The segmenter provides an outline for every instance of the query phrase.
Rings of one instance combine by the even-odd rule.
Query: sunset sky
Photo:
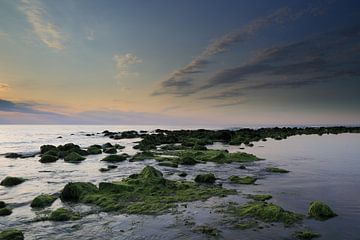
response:
[[[280,0],[273,1],[235,0],[128,1],[122,0],[60,0],[0,0],[0,123],[115,124],[190,124],[229,125],[233,126],[267,124],[360,124],[360,1],[302,1]]]

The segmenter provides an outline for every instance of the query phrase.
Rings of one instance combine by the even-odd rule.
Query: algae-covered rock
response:
[[[272,196],[268,194],[257,194],[255,195],[249,194],[248,197],[249,198],[256,201],[264,201],[268,200],[272,198]]]
[[[133,162],[134,161],[143,161],[149,159],[153,159],[155,157],[154,153],[153,153],[149,151],[145,151],[137,153],[129,160]]]
[[[314,218],[318,220],[326,220],[333,217],[337,216],[338,215],[334,212],[332,210],[328,205],[320,201],[313,201],[310,205],[308,211],[309,216]]]
[[[100,154],[102,153],[102,149],[100,145],[93,145],[91,146],[87,149],[87,152],[92,155]]]
[[[266,168],[267,173],[268,172],[277,173],[289,173],[290,171],[285,169],[273,167],[268,167],[270,168]]]
[[[0,185],[4,186],[9,187],[13,186],[18,185],[24,182],[25,180],[24,178],[16,177],[7,176],[6,178],[1,181]]]
[[[73,182],[75,183],[70,183],[66,184],[60,195],[61,200],[65,201],[69,201],[76,202],[80,201],[84,195],[91,193],[95,193],[98,192],[98,188],[93,184],[91,183],[77,182]]]
[[[205,234],[211,236],[219,236],[220,232],[219,230],[214,227],[206,225],[199,225],[201,226],[197,226],[192,229],[192,231]]]
[[[34,208],[43,208],[49,206],[53,205],[52,204],[56,199],[57,198],[53,196],[48,194],[42,194],[36,197],[35,197],[31,203],[31,207]]]
[[[4,207],[5,208],[0,208],[0,216],[6,216],[11,214],[12,212],[12,210],[8,208]]]
[[[188,174],[186,172],[182,172],[177,175],[181,177],[186,177]]]
[[[229,205],[227,212],[236,217],[240,219],[246,219],[251,218],[265,222],[282,222],[286,226],[290,226],[302,220],[303,216],[299,214],[287,211],[276,205],[271,203],[261,202],[251,202],[247,204],[240,206]]]
[[[244,230],[256,227],[258,226],[258,222],[254,220],[249,220],[251,221],[246,221],[239,223],[235,225],[235,228],[239,229]]]
[[[5,158],[12,158],[17,159],[15,158],[20,158],[23,156],[21,154],[17,153],[6,153],[5,156]]]
[[[110,154],[114,154],[117,153],[117,149],[114,147],[110,148],[108,148],[104,149],[104,153]]]
[[[257,179],[255,177],[249,176],[242,177],[236,176],[230,176],[229,179],[232,183],[243,184],[253,184],[255,183]]]
[[[24,240],[24,236],[22,232],[16,229],[9,229],[2,231],[0,234],[0,240]]]
[[[49,163],[56,162],[58,159],[58,157],[51,155],[46,154],[42,155],[39,161],[39,162],[44,163]]]
[[[41,155],[42,154],[44,154],[49,151],[52,150],[58,151],[57,147],[53,145],[42,145],[40,148]]]
[[[163,161],[161,162],[157,165],[162,166],[177,168],[178,166],[178,164],[174,162],[170,161]]]
[[[294,233],[294,235],[297,239],[306,240],[311,240],[311,239],[320,237],[321,235],[317,233],[313,232],[309,230],[304,230],[302,231],[298,231]]]
[[[74,220],[78,220],[81,218],[79,214],[67,209],[63,208],[59,208],[52,212],[51,213],[48,219],[48,220],[53,221],[65,221]]]
[[[0,208],[2,208],[6,207],[6,203],[4,201],[0,201]]]
[[[187,156],[183,156],[185,157],[182,157],[178,160],[179,164],[186,165],[194,165],[198,163],[198,161],[196,161],[193,157]]]
[[[80,162],[86,159],[86,158],[75,152],[72,152],[70,153],[64,157],[64,161],[69,162]]]
[[[195,177],[195,182],[202,183],[211,183],[211,184],[215,182],[216,180],[216,178],[214,174],[210,173],[205,173],[207,174],[200,174]]]
[[[120,155],[109,155],[102,159],[101,161],[110,162],[110,163],[113,162],[121,162],[126,160],[128,156],[127,154],[122,154]]]
[[[110,143],[109,142],[102,145],[103,150],[104,149],[115,147]]]

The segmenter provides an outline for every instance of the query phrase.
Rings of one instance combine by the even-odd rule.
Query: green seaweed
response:
[[[268,172],[277,173],[289,173],[290,171],[285,169],[273,167],[268,167],[270,168],[266,168],[267,173]]]
[[[8,208],[4,207],[5,208],[0,208],[0,216],[6,216],[12,214],[12,210]]]
[[[42,194],[36,197],[35,197],[31,203],[31,207],[34,208],[43,208],[49,206],[53,205],[52,204],[56,199],[57,198],[53,196],[48,194]]]
[[[301,230],[303,231],[298,231],[294,233],[294,235],[297,239],[306,240],[311,240],[311,239],[320,237],[321,235],[318,233],[313,232],[309,230]]]
[[[133,162],[134,161],[142,161],[150,159],[153,159],[155,157],[154,153],[153,153],[149,151],[145,151],[137,153],[129,160]]]
[[[209,184],[215,183],[216,179],[215,175],[212,173],[207,173],[205,174],[200,174],[195,177],[195,182],[202,183],[211,183]]]
[[[171,161],[162,161],[157,165],[162,166],[170,167],[177,168],[178,166],[178,164]]]
[[[254,194],[249,194],[247,197],[253,200],[258,201],[264,201],[268,200],[272,198],[272,196],[268,194],[258,194],[252,195]]]
[[[78,220],[81,218],[80,214],[64,208],[59,208],[52,212],[51,212],[50,216],[46,219],[48,220],[53,221],[63,221]]]
[[[15,177],[8,176],[0,182],[0,185],[7,187],[11,187],[12,186],[18,185],[24,182],[25,180],[24,178],[16,177]]]
[[[338,215],[334,212],[332,210],[328,205],[320,201],[313,201],[310,205],[308,210],[308,214],[309,216],[318,220],[326,220],[333,217],[337,216]]]
[[[251,202],[247,204],[240,206],[229,205],[227,211],[227,212],[236,217],[242,219],[249,219],[247,218],[259,220],[265,222],[282,222],[286,226],[290,226],[301,221],[303,218],[303,216],[299,214],[284,210],[284,209],[274,204],[270,203],[255,201],[257,202]]]
[[[100,183],[97,189],[95,185],[88,183],[77,183],[67,184],[63,190],[61,196],[62,201],[72,200],[71,201],[93,204],[98,206],[104,211],[118,211],[123,213],[136,214],[159,214],[167,211],[172,208],[176,208],[176,203],[200,200],[205,200],[213,196],[224,196],[237,193],[236,191],[222,188],[218,186],[211,186],[199,185],[193,182],[168,180],[164,178],[162,173],[153,167],[147,166],[138,174],[133,174],[123,180],[111,183]],[[69,189],[75,189],[70,192]]]
[[[0,240],[24,240],[24,236],[22,232],[16,229],[12,228],[11,229],[7,229],[1,232],[0,235]]]
[[[197,226],[192,229],[192,231],[204,234],[211,236],[218,236],[220,235],[220,231],[216,228],[208,225],[199,225],[201,226]]]
[[[249,176],[242,177],[236,176],[230,176],[229,179],[232,183],[241,184],[253,184],[255,183],[257,179],[255,177]]]
[[[258,222],[254,220],[250,220],[248,221],[242,222],[235,225],[235,228],[239,229],[244,230],[256,227],[258,226]]]

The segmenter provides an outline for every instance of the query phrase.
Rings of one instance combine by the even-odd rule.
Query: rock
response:
[[[102,149],[100,145],[93,145],[91,146],[87,149],[87,152],[92,155],[100,154],[102,153]]]
[[[111,155],[107,156],[100,161],[111,162],[121,162],[126,160],[128,156],[127,154],[123,154],[119,155]]]
[[[255,183],[257,179],[255,177],[247,176],[243,177],[235,176],[230,176],[229,179],[231,182],[239,184],[251,184]]]
[[[15,158],[20,158],[23,156],[21,154],[15,153],[6,153],[5,156],[5,158],[12,158],[17,159]]]
[[[0,216],[6,216],[11,214],[12,212],[12,210],[8,208],[4,207],[5,208],[0,208]]]
[[[308,214],[309,216],[318,220],[326,220],[333,217],[337,216],[338,215],[334,212],[332,210],[328,205],[320,201],[313,201],[310,205],[308,210]]]
[[[198,161],[197,161],[193,158],[189,156],[186,156],[179,159],[179,164],[186,165],[194,165],[198,163]]]
[[[182,172],[177,175],[181,177],[186,177],[187,175],[187,173],[186,172]]]
[[[117,149],[114,147],[110,148],[108,148],[104,149],[104,153],[111,154],[116,154],[117,153]]]
[[[22,183],[26,180],[24,178],[14,177],[9,176],[7,177],[1,181],[0,185],[8,187],[17,185]]]
[[[162,166],[177,168],[178,166],[179,165],[174,162],[168,161],[163,161],[161,162],[157,165]]]
[[[22,232],[16,229],[9,229],[2,231],[0,234],[0,240],[24,240],[24,236]]]
[[[321,235],[317,233],[307,230],[302,230],[304,231],[298,231],[294,233],[294,235],[297,239],[306,240],[311,240],[311,239],[320,237]]]
[[[70,183],[66,184],[64,188],[61,193],[60,197],[62,201],[66,201],[77,202],[80,200],[81,200],[82,196],[89,193],[95,193],[99,190],[98,189],[94,184],[90,183],[78,182],[73,182],[75,183]]]
[[[65,221],[74,220],[78,220],[81,218],[79,214],[67,209],[63,208],[59,208],[52,212],[49,217],[48,220],[55,221]]]
[[[192,229],[192,231],[201,233],[211,236],[215,236],[213,237],[219,236],[220,232],[219,230],[214,227],[213,227],[206,225],[200,225],[202,226],[197,226]]]
[[[51,150],[55,150],[58,151],[57,147],[53,145],[42,145],[40,148],[40,153],[43,154]]]
[[[51,155],[46,154],[42,155],[39,161],[39,162],[44,163],[49,163],[56,162],[58,159],[58,157]]]
[[[5,208],[6,206],[5,202],[4,201],[0,201],[0,208]]]
[[[31,207],[34,208],[43,208],[49,206],[53,205],[52,204],[56,199],[57,198],[53,196],[48,194],[42,194],[36,197],[35,197],[31,203]]]
[[[108,142],[108,143],[103,144],[102,147],[104,149],[108,148],[112,148],[114,146],[112,144]]]
[[[195,177],[195,182],[202,183],[211,183],[211,184],[215,182],[216,180],[216,179],[215,175],[211,173],[206,173],[208,174],[200,174]]]
[[[285,169],[273,167],[268,167],[270,168],[266,168],[267,173],[268,172],[277,173],[287,173],[291,172]]]
[[[86,158],[75,152],[72,152],[70,153],[64,157],[64,161],[69,162],[80,162],[86,159]]]
[[[246,169],[246,166],[245,165],[241,165],[240,164],[239,169]]]

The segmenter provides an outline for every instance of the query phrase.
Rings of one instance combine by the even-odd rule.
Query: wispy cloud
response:
[[[135,72],[131,72],[129,66],[132,65],[143,62],[141,61],[143,60],[139,58],[135,55],[131,53],[125,53],[127,54],[119,55],[114,55],[113,58],[114,62],[115,60],[115,64],[117,71],[117,75],[114,77],[118,80],[120,80],[127,76],[132,75],[137,75],[137,73]]]
[[[38,110],[37,107],[41,106],[45,105],[44,104],[33,102],[18,102],[2,99],[0,99],[0,112],[13,112],[31,114],[40,114],[55,115],[55,116],[59,115],[59,114],[52,112]]]
[[[322,13],[323,7],[317,7],[311,6],[299,11],[294,11],[287,7],[281,8],[269,15],[257,19],[239,29],[224,35],[207,46],[204,51],[194,58],[190,63],[175,71],[165,80],[161,82],[160,89],[156,90],[153,95],[167,94],[186,95],[193,92],[191,90],[196,79],[191,75],[201,73],[205,67],[211,63],[210,58],[220,54],[229,50],[236,44],[247,41],[250,38],[263,29],[272,25],[278,24],[282,24],[289,21],[293,21],[305,15],[318,15]]]
[[[22,0],[21,2],[20,9],[25,15],[29,23],[31,24],[33,32],[35,33],[40,40],[50,48],[58,50],[61,50],[65,48],[65,38],[64,34],[60,31],[58,26],[57,26],[49,20],[49,17],[46,9],[42,3],[38,0]]]
[[[0,83],[0,91],[6,91],[10,88],[8,84]]]

